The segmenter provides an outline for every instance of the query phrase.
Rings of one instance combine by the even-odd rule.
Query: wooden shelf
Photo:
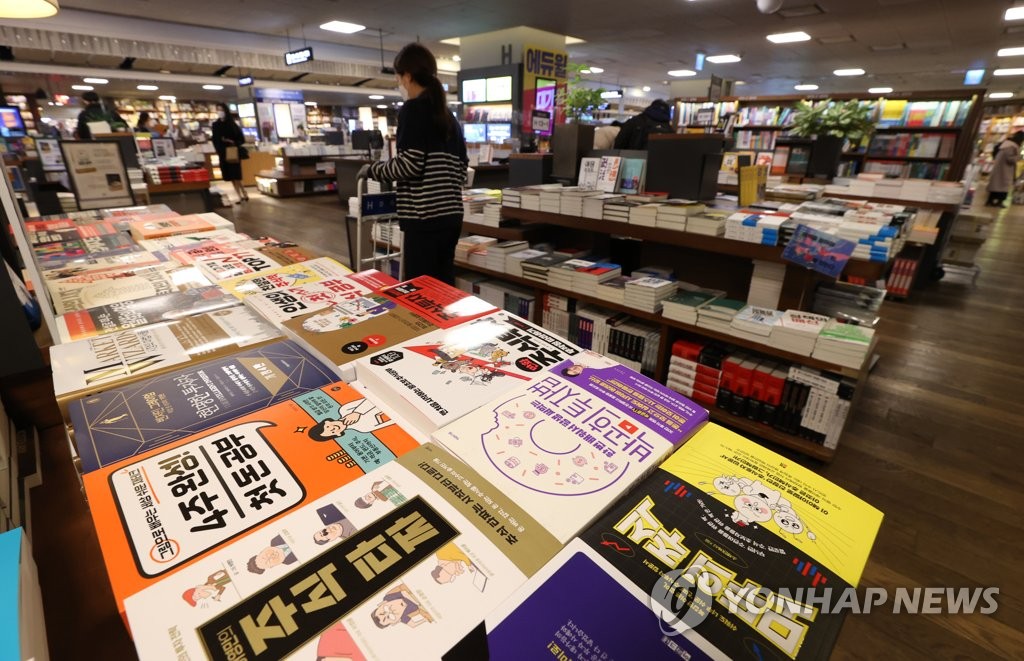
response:
[[[619,312],[623,312],[642,320],[680,330],[721,342],[772,356],[784,360],[835,373],[855,379],[859,377],[860,371],[809,357],[781,350],[771,346],[716,331],[687,324],[667,318],[658,313],[652,313],[567,290],[557,288],[526,278],[514,276],[480,267],[466,262],[456,261],[457,266],[485,275],[524,286],[575,299]]]
[[[267,179],[273,179],[280,182],[295,181],[318,180],[328,179],[333,180],[336,176],[334,173],[321,175],[289,175],[272,173],[267,175],[266,171],[262,171],[255,176]]]
[[[826,462],[830,461],[834,458],[835,450],[793,435],[778,430],[768,425],[743,417],[737,416],[717,407],[706,407],[709,411],[710,417],[717,422],[779,445],[802,453],[813,458]]]
[[[199,182],[186,182],[162,184],[147,184],[147,189],[150,194],[157,194],[174,193],[189,192],[209,189],[210,185],[210,181],[203,181]]]
[[[523,240],[527,234],[534,230],[538,230],[543,228],[536,226],[530,227],[516,226],[496,227],[469,222],[464,221],[461,228],[466,232],[497,238],[503,240]]]
[[[898,156],[888,156],[868,155],[867,158],[871,160],[886,161],[909,161],[932,162],[936,162],[947,163],[951,162],[952,158],[928,157]]]
[[[786,131],[791,129],[791,126],[765,125],[745,125],[743,126],[735,126],[733,131],[746,130],[769,131]]]
[[[963,127],[934,127],[912,126],[898,126],[896,127],[876,127],[873,131],[877,133],[884,132],[960,132]]]

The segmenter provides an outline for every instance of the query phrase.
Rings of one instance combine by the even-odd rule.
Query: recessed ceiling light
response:
[[[455,55],[453,55],[451,59],[455,62],[461,62],[461,56],[457,54]]]
[[[591,72],[592,71],[588,68],[584,68],[580,69],[580,71],[581,74],[590,74]]]
[[[707,56],[706,61],[716,64],[735,63],[741,61],[741,57],[734,54],[726,54],[722,55]]]
[[[1024,47],[1009,47],[998,50],[997,56],[1001,57],[1005,57],[1016,56],[1024,55]]]
[[[92,91],[96,88],[90,85],[80,85],[76,84],[71,86],[71,89],[81,91]]]
[[[671,70],[667,72],[669,76],[678,77],[685,77],[696,76],[696,72],[691,70],[685,69],[680,69],[676,70]]]
[[[893,92],[893,88],[889,87],[872,87],[874,88],[869,88],[868,92],[871,94],[887,94]]]
[[[811,91],[818,90],[819,86],[815,84],[799,84],[794,86],[794,89],[798,91]]]
[[[224,89],[223,85],[211,84],[206,84],[201,87],[205,90],[216,91]]]
[[[305,105],[309,107],[317,107],[318,103],[315,101],[305,101],[304,104]]]
[[[736,80],[733,84],[736,86],[740,86],[748,84],[744,81],[740,80]]]
[[[565,45],[573,45],[578,44],[585,43],[585,40],[583,39],[570,36],[565,36]]]
[[[643,86],[642,89],[643,92],[649,92],[651,91],[651,87],[649,86]]]
[[[603,68],[591,66],[589,69],[590,73],[599,74],[604,72],[605,71]]]
[[[155,85],[143,84],[139,84],[141,85],[137,85],[137,90],[144,91],[155,91],[159,89],[159,87]]]
[[[835,76],[859,76],[865,74],[865,70],[858,68],[851,68],[847,69],[838,69],[833,72]]]
[[[784,43],[792,43],[796,42],[807,41],[811,39],[810,35],[802,31],[797,32],[781,33],[769,35],[766,38],[770,41],[777,44]]]
[[[158,97],[160,100],[169,101],[176,101],[176,97],[172,95],[162,95]]]
[[[993,71],[993,76],[1011,76],[1024,75],[1024,68],[1006,68],[1004,69],[997,69]]]
[[[1016,7],[1012,7],[1007,9],[1004,14],[1004,20],[1009,21],[1024,19],[1024,6],[1020,6]]]
[[[602,92],[600,96],[603,99],[617,99],[622,97],[622,93],[616,89],[612,91],[608,91]]]
[[[376,107],[376,108],[381,109],[387,109],[388,107],[388,105],[384,104],[378,104]]]
[[[381,100],[385,98],[383,95],[376,94],[372,94],[367,97],[371,100]]]
[[[94,78],[88,77],[83,79],[83,83],[94,84],[100,84],[98,85],[108,84],[109,80],[104,78]]]
[[[999,99],[1012,98],[1015,94],[1011,92],[994,92],[989,94],[988,93],[988,97],[994,99]]]
[[[324,30],[346,34],[351,34],[365,30],[365,26],[353,23],[342,21],[334,20],[320,25],[320,28]]]
[[[440,40],[440,43],[457,46],[460,46],[460,37],[455,37],[453,38],[449,38]]]

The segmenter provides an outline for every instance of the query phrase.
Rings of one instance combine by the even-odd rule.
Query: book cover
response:
[[[600,173],[601,159],[596,157],[581,159],[579,176],[578,181],[578,188],[589,191],[598,190],[598,185]]]
[[[249,274],[265,272],[285,264],[263,253],[258,248],[240,248],[229,252],[219,250],[215,256],[209,256],[197,257],[194,262],[196,267],[211,281],[216,283],[229,278],[234,278]]]
[[[74,282],[74,278],[67,280],[47,281],[56,313],[61,314],[120,302],[145,298],[193,288],[210,286],[211,282],[194,268],[167,269],[163,265],[136,269],[120,277],[104,277],[91,282]]]
[[[119,233],[94,237],[80,238],[75,240],[44,244],[33,247],[33,252],[41,269],[59,268],[75,260],[87,257],[108,257],[142,251],[140,247],[135,244],[127,234]]]
[[[625,194],[637,194],[642,191],[645,177],[646,163],[646,159],[639,158],[622,158],[621,165],[618,175],[619,179],[619,185],[615,192],[619,192]]]
[[[379,289],[397,284],[397,280],[388,275],[376,270],[368,270],[336,278],[322,280],[314,283],[288,287],[250,295],[243,298],[243,302],[272,323],[279,326],[285,321],[341,303],[358,299]]]
[[[249,249],[255,249],[263,245],[257,240],[241,240],[236,242],[213,241],[205,241],[195,242],[163,249],[168,257],[183,265],[193,265],[200,260],[220,258],[231,256]]]
[[[823,274],[834,279],[839,276],[856,248],[856,243],[799,223],[782,253],[782,258]]]
[[[68,406],[68,418],[79,453],[83,473],[138,455],[202,430],[275,404],[336,380],[335,373],[293,342],[285,340],[237,351],[228,356],[188,365],[163,374],[72,401]]]
[[[184,364],[223,356],[243,348],[271,342],[280,337],[278,330],[244,306],[237,306],[210,313],[169,322],[136,328],[53,346],[50,350],[55,395],[62,410],[74,399],[87,396],[149,376],[166,372]]]
[[[559,544],[509,497],[463,463],[435,445],[427,443],[377,470],[278,518],[260,530],[226,546],[126,600],[127,614],[141,660],[182,656],[222,660],[244,658],[301,659],[436,659],[477,625],[482,615],[496,608],[559,551]],[[285,615],[291,626],[269,637],[267,629],[252,626],[269,604]],[[250,571],[253,557],[261,574]]]
[[[331,258],[322,257],[280,267],[259,273],[245,275],[221,280],[218,285],[240,299],[254,294],[272,291],[294,286],[311,284],[322,280],[338,278],[352,273],[349,268]]]
[[[211,285],[129,301],[124,301],[64,314],[55,319],[60,342],[64,343],[165,321],[211,312],[238,305],[237,299],[216,286]]]
[[[429,434],[518,386],[543,378],[545,369],[580,355],[583,350],[565,340],[510,313],[501,311],[452,328],[437,330],[359,360],[355,365],[357,378],[422,432]]]
[[[621,157],[602,156],[599,168],[597,189],[609,193],[614,193],[619,184],[619,171],[622,161]]]
[[[259,543],[265,545],[281,531],[271,529],[275,518],[306,503],[312,502],[418,446],[418,442],[392,421],[389,412],[357,390],[339,381],[131,458],[84,474],[83,483],[113,592],[121,612],[125,598],[210,554],[234,539],[260,532]],[[257,554],[250,571],[244,558],[237,569],[255,574],[280,575],[294,560],[289,552]],[[318,521],[303,534],[310,543],[326,522]]]
[[[188,234],[216,229],[213,225],[197,215],[186,215],[169,218],[155,219],[148,217],[143,217],[137,220],[129,220],[129,230],[133,238],[140,240],[154,239],[179,234]]]
[[[251,238],[246,235],[229,230],[213,230],[211,231],[176,235],[155,239],[138,241],[139,246],[148,251],[166,250],[171,248],[195,244],[209,241],[223,243],[243,241]]]
[[[86,254],[78,258],[70,257],[58,265],[51,262],[46,270],[41,271],[41,276],[48,280],[65,279],[75,276],[93,274],[111,271],[123,271],[150,266],[162,265],[168,260],[162,254],[141,251],[118,254],[105,255],[101,254]]]
[[[514,389],[434,433],[432,437],[510,495],[563,543],[573,536],[705,422],[708,412],[679,394],[599,354],[588,352],[547,369],[543,377]]]
[[[882,520],[882,513],[819,475],[726,429],[709,423],[629,494],[614,505],[579,537],[673,617],[662,619],[689,628],[731,658],[748,658],[754,651],[762,658],[827,659],[842,624],[842,615],[823,611],[821,603],[835,604],[845,587],[857,586]],[[761,590],[760,598],[748,599],[750,593]],[[809,600],[810,590],[815,590],[817,602]]]
[[[296,244],[284,242],[266,242],[258,249],[260,253],[269,257],[281,265],[285,265],[298,263],[322,257],[320,253],[298,246]]]

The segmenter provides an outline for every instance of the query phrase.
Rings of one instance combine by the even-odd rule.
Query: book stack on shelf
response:
[[[813,351],[820,333],[825,326],[831,321],[830,317],[813,313],[796,310],[786,310],[776,326],[772,329],[771,336],[772,345],[782,350],[809,357]]]
[[[686,200],[668,200],[657,209],[655,227],[677,231],[687,231],[687,219],[692,216],[704,213],[707,209],[705,205],[698,202]]]
[[[775,329],[779,324],[784,312],[774,309],[757,307],[752,305],[747,305],[734,316],[730,322],[730,334],[740,338],[767,344]]]
[[[595,297],[604,301],[620,305],[625,305],[625,285],[635,278],[628,276],[621,275],[617,277],[601,283],[596,288],[595,293]]]
[[[570,259],[570,255],[565,253],[553,252],[547,252],[539,256],[521,261],[521,265],[522,273],[524,278],[532,281],[547,284],[548,270]]]
[[[624,284],[624,305],[648,312],[656,313],[661,311],[662,306],[661,302],[673,294],[676,290],[676,285],[674,281],[656,277],[636,277]]]
[[[597,261],[587,266],[576,269],[572,276],[572,290],[591,297],[596,297],[599,285],[621,276],[621,265],[606,261]]]
[[[853,178],[838,180],[825,187],[824,191],[828,194],[858,197],[875,197],[904,200],[910,202],[928,202],[936,204],[960,205],[966,190],[961,182],[935,181],[928,179],[916,180],[906,178],[886,181],[883,174],[860,174]]]
[[[471,253],[482,250],[486,250],[488,247],[497,243],[497,239],[478,235],[468,235],[460,238],[456,244],[455,253],[455,257],[456,261],[468,262]]]
[[[632,225],[650,227],[656,227],[659,210],[664,205],[661,203],[643,203],[631,208],[629,214],[628,222]]]
[[[521,199],[521,190],[514,188],[504,188],[501,192],[501,202],[502,206],[506,206],[512,208],[522,208]]]
[[[662,314],[665,318],[696,326],[698,319],[698,310],[705,305],[722,295],[722,292],[697,288],[689,289],[681,286],[678,291],[662,301]]]
[[[576,322],[576,326],[569,329],[569,337],[577,342],[581,346],[601,354],[607,354],[609,349],[610,335],[613,326],[624,314],[594,306],[578,306],[578,308],[573,316]]]
[[[725,232],[725,225],[728,218],[731,214],[723,211],[707,210],[708,211],[687,217],[685,228],[687,232],[704,235],[713,236],[723,236]]]
[[[605,193],[599,195],[584,197],[582,205],[582,217],[599,220],[605,219],[605,206],[609,203],[620,203],[624,202],[625,196],[611,193]],[[628,222],[628,212],[626,218]]]
[[[596,263],[587,259],[576,258],[565,261],[549,268],[546,282],[549,286],[566,291],[572,291],[575,283],[575,272],[579,269],[591,267]]]
[[[723,297],[718,297],[697,309],[698,318],[696,326],[724,333],[730,333],[732,320],[740,310],[747,306],[747,302]]]
[[[624,314],[610,322],[607,352],[607,356],[636,372],[648,375],[653,374],[657,358],[657,352],[660,339],[660,330],[653,325],[633,320]]]
[[[556,214],[561,212],[561,204],[564,188],[543,190],[539,194],[539,210],[543,212]]]
[[[787,216],[782,215],[741,211],[730,215],[725,222],[724,238],[773,246],[778,244],[781,226],[787,220]]]
[[[529,248],[528,242],[520,240],[512,240],[510,241],[498,242],[488,246],[486,254],[486,260],[482,266],[490,270],[498,272],[505,272],[507,259],[511,254],[519,252]]]
[[[844,323],[834,318],[822,329],[818,337],[812,354],[814,358],[858,370],[864,363],[874,339],[874,329],[870,327]]]
[[[546,252],[542,250],[526,248],[507,255],[504,267],[501,269],[496,269],[515,277],[524,277],[522,262],[544,256]]]
[[[774,308],[778,306],[785,277],[786,268],[785,264],[761,260],[753,260],[753,271],[747,301],[751,305],[766,308]]]
[[[613,200],[605,200],[601,219],[615,222],[628,223],[630,219],[630,214],[633,209],[642,205],[638,202],[634,202],[624,198]]]
[[[567,187],[562,189],[560,198],[559,209],[554,213],[579,217],[584,216],[584,199],[601,195],[599,191],[585,189],[578,187]]]
[[[722,371],[721,366],[724,355],[723,349],[717,345],[679,339],[675,341],[671,348],[667,383],[669,387],[706,406],[713,407],[716,403]]]
[[[543,327],[549,329],[563,337],[570,338],[570,319],[576,308],[576,301],[560,295],[547,293],[543,295],[542,322]]]
[[[483,208],[483,212],[478,222],[484,226],[496,228],[500,227],[501,217],[501,202],[491,201],[485,204]]]

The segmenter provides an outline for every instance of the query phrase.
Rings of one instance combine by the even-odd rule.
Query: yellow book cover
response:
[[[881,115],[881,121],[898,123],[902,122],[908,102],[904,100],[886,99],[883,103]]]
[[[311,284],[324,280],[337,278],[353,273],[350,269],[334,259],[327,257],[323,257],[278,267],[270,270],[247,274],[219,281],[218,285],[240,299],[252,295],[284,288]]]
[[[883,517],[882,512],[812,471],[745,438],[712,423],[708,423],[660,467],[696,486],[709,495],[733,508],[732,521],[742,526],[757,526],[769,530],[821,562],[851,585],[858,585]]]

